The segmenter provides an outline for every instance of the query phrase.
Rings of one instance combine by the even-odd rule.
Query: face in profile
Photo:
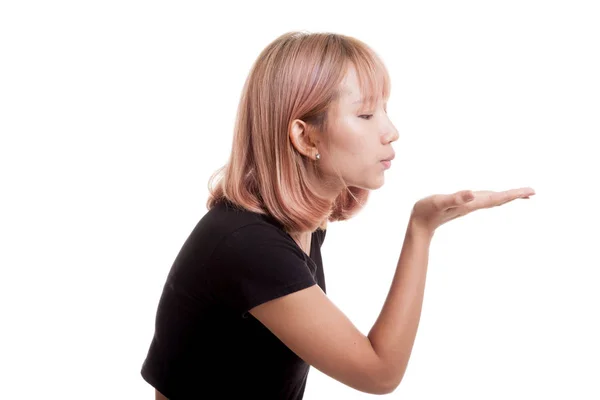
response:
[[[336,176],[341,176],[348,186],[353,186],[369,190],[380,188],[384,183],[384,173],[390,166],[392,162],[382,162],[394,157],[392,143],[398,139],[398,132],[387,114],[385,99],[380,99],[372,106],[365,102],[359,84],[355,69],[351,66],[341,85],[340,97],[330,106],[328,117],[329,122],[326,136],[319,147],[322,157],[319,165],[323,174],[337,180]]]

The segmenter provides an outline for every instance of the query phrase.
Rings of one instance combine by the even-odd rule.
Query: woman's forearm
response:
[[[373,348],[381,360],[384,375],[392,387],[398,386],[405,372],[413,346],[421,314],[430,244],[434,233],[420,227],[411,219],[408,225],[405,238],[389,293],[379,316],[368,335]]]

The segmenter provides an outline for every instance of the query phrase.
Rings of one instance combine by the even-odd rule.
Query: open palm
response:
[[[503,191],[480,191],[464,190],[451,194],[438,194],[429,196],[420,200],[414,205],[411,216],[412,221],[420,226],[432,232],[437,228],[447,222],[454,219],[468,214],[479,209],[490,208],[499,206],[519,198],[528,199],[530,196],[535,195],[535,191],[529,187],[514,189]]]

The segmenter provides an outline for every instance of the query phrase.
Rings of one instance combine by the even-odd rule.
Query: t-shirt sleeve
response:
[[[316,280],[307,263],[304,252],[300,249],[286,233],[274,226],[258,223],[244,226],[227,235],[216,247],[211,258],[213,278],[217,291],[217,297],[242,317],[247,317],[247,312],[254,307],[266,302],[309,287],[316,284]]]

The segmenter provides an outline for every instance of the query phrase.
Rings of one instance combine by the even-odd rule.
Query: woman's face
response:
[[[333,181],[341,174],[347,185],[370,190],[380,188],[384,182],[384,172],[389,166],[381,160],[389,160],[395,156],[391,143],[397,140],[399,136],[395,127],[388,117],[386,110],[386,105],[383,100],[369,109],[361,102],[361,95],[355,69],[352,66],[342,82],[340,95],[337,101],[331,105],[328,116],[329,122],[326,136],[316,145],[321,156],[318,164],[322,173]]]

